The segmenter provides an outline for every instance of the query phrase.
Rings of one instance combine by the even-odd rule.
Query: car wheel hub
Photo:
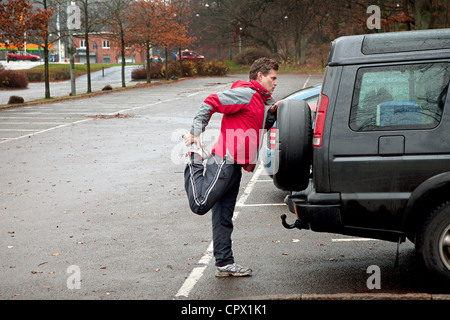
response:
[[[440,257],[445,266],[449,271],[450,269],[450,225],[448,225],[445,229],[440,238],[439,245],[439,251]]]

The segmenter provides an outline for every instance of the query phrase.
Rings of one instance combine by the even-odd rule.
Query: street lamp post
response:
[[[67,13],[68,17],[67,20],[67,24],[69,36],[69,44],[68,46],[70,66],[71,88],[71,96],[76,96],[75,75],[73,49],[74,48],[73,43],[73,30],[80,29],[81,23],[80,13],[80,9],[73,1],[67,0]]]

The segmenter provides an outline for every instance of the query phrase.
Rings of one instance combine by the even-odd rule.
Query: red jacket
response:
[[[271,126],[275,120],[275,115],[267,111],[269,105],[274,103],[270,93],[255,80],[243,81],[240,80],[235,82],[229,90],[210,95],[205,99],[195,117],[191,131],[193,135],[198,136],[204,131],[212,115],[217,112],[223,114],[220,135],[211,152],[218,156],[230,158],[236,163],[242,165],[245,170],[250,171],[254,169],[256,163],[260,145],[265,130]]]

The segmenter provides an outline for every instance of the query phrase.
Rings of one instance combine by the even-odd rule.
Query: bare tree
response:
[[[51,99],[50,90],[49,65],[49,20],[51,16],[49,16],[41,32],[36,33],[36,36],[43,39],[44,45],[43,52],[44,50],[44,73],[45,93],[45,99]],[[54,10],[50,5],[48,0],[43,0],[39,1],[36,1],[36,3],[41,5],[44,11],[49,11],[53,16]]]
[[[90,51],[89,34],[98,30],[99,26],[102,22],[100,14],[100,2],[97,0],[78,0],[75,2],[79,5],[82,17],[81,20],[81,28],[84,35],[86,54],[87,80],[87,93],[92,92],[91,85],[90,57]]]
[[[121,58],[121,63],[122,71],[121,69],[122,79],[122,87],[126,87],[125,78],[125,67],[126,61],[125,61],[126,35],[130,33],[131,28],[131,24],[128,18],[129,16],[129,11],[132,7],[133,0],[108,0],[101,3],[103,10],[103,20],[104,24],[108,26],[109,32],[109,38],[120,46]]]

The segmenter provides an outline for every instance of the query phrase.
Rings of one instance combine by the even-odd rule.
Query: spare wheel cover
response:
[[[273,178],[275,186],[280,189],[288,191],[300,191],[307,188],[309,180],[312,155],[312,144],[311,112],[307,103],[303,100],[286,100],[279,104],[277,115],[277,126],[276,143],[277,149],[275,150],[274,163],[274,174]]]

